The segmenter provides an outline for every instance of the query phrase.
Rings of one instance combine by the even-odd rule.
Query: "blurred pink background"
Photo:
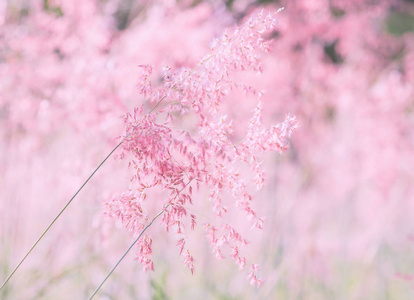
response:
[[[293,136],[288,154],[265,154],[263,165],[267,171],[265,187],[255,195],[254,206],[265,219],[264,230],[250,232],[246,256],[259,264],[266,283],[259,288],[251,287],[245,277],[230,260],[216,261],[205,238],[202,226],[207,191],[200,189],[194,211],[199,216],[197,229],[190,235],[196,270],[194,276],[185,268],[174,240],[155,222],[149,231],[153,238],[155,271],[144,273],[131,252],[98,294],[99,299],[414,299],[414,108],[414,2],[406,0],[373,1],[363,0],[216,1],[50,0],[2,0],[0,9],[0,282],[4,280],[45,228],[94,169],[116,144],[123,131],[122,115],[140,105],[151,106],[136,91],[141,64],[152,64],[158,77],[163,63],[175,68],[192,67],[209,52],[211,40],[263,9],[267,12],[285,8],[278,16],[279,28],[273,38],[272,52],[263,56],[264,70],[262,76],[247,72],[239,79],[266,91],[262,98],[265,124],[280,123],[287,112],[296,115],[300,126]],[[127,188],[130,175],[126,162],[110,158],[57,222],[0,294],[0,299],[83,299],[90,295],[133,240],[120,224],[103,215],[104,203]],[[224,109],[233,122],[236,137],[244,131],[255,104],[235,93],[226,98]],[[245,220],[233,216],[241,229]],[[153,199],[154,212],[160,208]]]

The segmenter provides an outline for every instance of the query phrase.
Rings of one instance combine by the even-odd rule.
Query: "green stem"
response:
[[[152,224],[159,216],[163,214],[165,210],[162,210],[161,212],[152,219],[150,223],[146,225],[139,235],[133,242],[114,266],[104,279],[100,284],[95,290],[92,295],[87,299],[90,300],[96,295],[99,290],[103,285],[106,281],[111,275],[120,263],[129,252],[132,248],[138,241],[143,234]]]
[[[139,125],[138,123],[131,131],[131,132],[126,135],[112,150],[98,166],[87,179],[66,204],[61,210],[36,241],[30,249],[13,270],[0,287],[0,292],[8,282],[19,268],[40,241],[46,234],[53,225],[75,198],[84,187],[101,167],[108,159],[121,145],[136,129]],[[165,98],[165,96],[159,100],[157,104],[148,112],[148,114],[152,112]]]
[[[100,284],[95,290],[92,295],[87,299],[90,300],[96,295],[99,290],[110,276],[120,263],[125,257],[136,243],[137,243],[139,239],[142,235],[152,224],[158,217],[162,215],[171,204],[171,202],[165,206],[166,207],[154,217],[149,224],[146,225],[139,235],[133,242],[122,256],[117,262],[111,270]],[[189,179],[189,181],[177,194],[172,201],[193,181]]]

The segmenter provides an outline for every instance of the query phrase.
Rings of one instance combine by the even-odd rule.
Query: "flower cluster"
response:
[[[282,152],[286,150],[291,133],[297,126],[295,118],[288,115],[282,123],[264,129],[261,119],[262,104],[259,102],[249,123],[247,135],[236,143],[232,138],[232,123],[222,111],[222,104],[227,94],[237,90],[260,98],[261,92],[253,87],[236,81],[233,75],[245,70],[261,72],[263,68],[260,61],[260,54],[269,50],[269,37],[276,27],[275,13],[267,16],[262,13],[250,19],[241,27],[230,33],[226,33],[214,42],[210,53],[193,69],[184,68],[176,70],[166,66],[161,80],[163,85],[155,89],[151,82],[152,66],[142,66],[142,76],[138,88],[142,95],[157,106],[147,114],[142,107],[135,109],[133,113],[125,116],[126,128],[121,158],[130,158],[130,165],[134,173],[132,178],[130,191],[113,199],[108,205],[108,214],[121,220],[124,225],[137,236],[148,222],[149,217],[142,205],[152,190],[162,190],[166,195],[158,209],[163,209],[162,221],[167,231],[174,230],[178,238],[177,244],[188,268],[194,272],[194,260],[186,246],[186,228],[196,226],[196,215],[188,213],[188,208],[194,201],[193,189],[202,186],[208,189],[211,208],[220,224],[214,225],[209,223],[204,226],[207,238],[216,257],[224,258],[223,251],[227,251],[240,269],[244,269],[247,260],[240,254],[240,248],[248,242],[235,230],[226,216],[232,205],[244,212],[254,228],[262,228],[263,222],[252,206],[253,197],[249,192],[248,186],[252,183],[259,189],[264,185],[264,174],[258,155],[263,152],[276,151]],[[146,237],[138,243],[138,258],[143,264],[145,269],[152,269],[151,254],[151,240]],[[249,279],[254,284],[259,285],[262,281],[256,278],[257,265],[250,268]],[[238,169],[239,165],[248,166],[253,176],[243,176]],[[195,124],[190,129],[187,124],[191,122]]]

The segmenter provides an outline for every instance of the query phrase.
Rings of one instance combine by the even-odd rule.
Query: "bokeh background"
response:
[[[194,275],[184,266],[174,240],[157,224],[152,225],[155,271],[144,273],[131,252],[98,294],[99,299],[414,299],[414,2],[406,0],[297,0],[271,1],[231,0],[227,1],[41,0],[0,0],[0,280],[3,281],[66,202],[117,142],[123,131],[122,115],[138,105],[149,105],[136,91],[140,64],[152,64],[157,71],[165,63],[175,68],[194,66],[208,52],[211,40],[261,10],[270,11],[285,8],[278,16],[280,28],[273,35],[272,53],[264,55],[264,73],[259,77],[248,74],[242,79],[266,91],[262,99],[267,124],[281,122],[286,113],[295,114],[301,127],[295,132],[288,154],[263,156],[268,184],[255,197],[255,207],[266,219],[264,230],[250,234],[247,255],[260,265],[265,284],[259,288],[252,287],[230,260],[217,261],[212,254],[201,230],[196,229],[191,235],[196,271]],[[0,294],[1,299],[83,299],[90,295],[132,241],[131,235],[116,222],[103,215],[104,203],[114,195],[128,188],[129,172],[125,162],[111,158],[74,201]],[[229,95],[224,108],[234,120],[236,135],[255,105],[237,95]],[[200,228],[203,213],[198,211]],[[207,199],[200,193],[198,202]]]

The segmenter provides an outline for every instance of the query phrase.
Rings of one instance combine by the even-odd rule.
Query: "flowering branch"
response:
[[[107,204],[106,214],[121,221],[127,229],[135,233],[141,232],[148,218],[145,207],[148,196],[156,187],[166,194],[162,221],[167,232],[174,228],[177,235],[180,255],[184,255],[184,262],[193,274],[194,270],[193,259],[185,247],[186,231],[186,224],[190,223],[192,229],[196,224],[196,216],[187,212],[186,204],[193,204],[193,186],[183,183],[187,180],[195,182],[197,189],[201,184],[209,189],[209,200],[212,204],[212,210],[218,219],[224,220],[229,210],[229,199],[223,197],[224,192],[229,192],[233,198],[233,204],[245,213],[254,228],[263,228],[263,218],[259,217],[252,205],[253,196],[248,191],[249,182],[253,182],[258,190],[262,187],[265,180],[258,154],[271,151],[283,152],[287,150],[289,137],[297,126],[296,119],[288,114],[282,123],[263,129],[261,117],[262,105],[259,101],[249,124],[246,137],[236,145],[230,140],[233,133],[231,120],[221,113],[223,100],[231,92],[237,90],[260,97],[262,93],[253,87],[233,80],[235,73],[250,70],[261,73],[263,69],[260,60],[260,51],[268,52],[271,48],[266,37],[276,28],[275,14],[264,16],[261,12],[257,17],[251,18],[241,27],[230,33],[226,33],[213,43],[211,53],[201,60],[196,69],[183,68],[175,70],[165,65],[162,77],[163,86],[154,89],[151,81],[152,67],[147,65],[142,66],[142,76],[138,86],[140,93],[152,102],[158,102],[163,99],[163,107],[152,113],[144,114],[142,106],[124,116],[126,137],[120,159],[128,158],[130,167],[133,171],[129,191],[115,197]],[[223,246],[232,248],[232,258],[241,270],[245,267],[246,260],[240,253],[240,247],[246,245],[247,241],[228,222],[218,225],[208,224],[204,226],[208,240],[215,255],[219,259],[223,258]],[[151,259],[152,249],[152,240],[145,236],[139,243],[138,259],[146,270],[155,268]],[[253,264],[248,275],[252,284],[259,285],[263,282],[255,276],[258,266]],[[243,176],[236,167],[238,163],[247,164],[254,176]],[[188,119],[197,120],[196,126],[190,131],[181,125]]]

